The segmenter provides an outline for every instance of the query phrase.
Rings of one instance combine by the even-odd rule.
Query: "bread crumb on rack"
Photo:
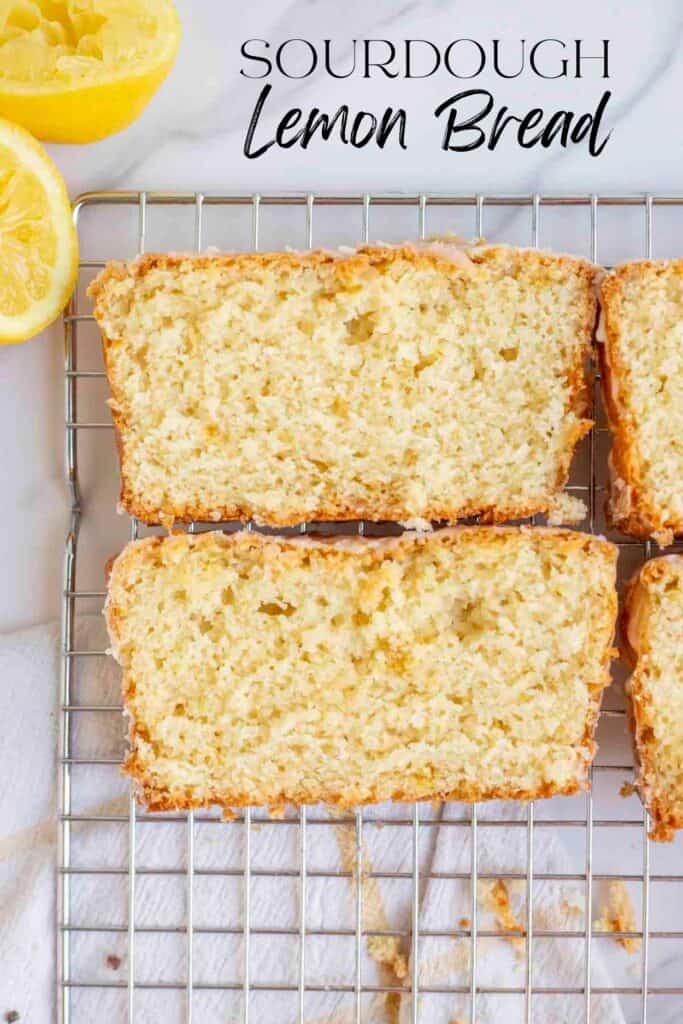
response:
[[[380,889],[377,878],[370,877],[372,866],[364,844],[361,855],[362,927],[364,931],[384,931],[389,930],[388,922]],[[377,964],[388,969],[396,981],[402,983],[408,975],[408,959],[401,949],[399,936],[388,935],[366,935],[365,941],[368,954]],[[358,866],[356,858],[355,829],[353,825],[334,825],[334,831],[338,843],[343,869],[351,874],[351,884],[355,892]]]
[[[569,917],[573,917],[582,916],[585,908],[578,900],[578,898],[570,898],[564,895],[559,902],[559,909],[564,916]]]
[[[524,933],[525,929],[514,913],[508,888],[503,878],[492,881],[484,880],[480,882],[479,901],[484,908],[494,914],[498,928],[507,933]],[[518,958],[525,956],[526,942],[525,938],[511,937],[509,940]]]
[[[608,887],[608,898],[606,903],[602,908],[600,916],[594,926],[597,931],[613,933],[632,932],[639,930],[633,906],[627,888],[622,880],[612,880]],[[634,953],[640,950],[641,946],[640,938],[616,935],[615,940],[629,953]]]

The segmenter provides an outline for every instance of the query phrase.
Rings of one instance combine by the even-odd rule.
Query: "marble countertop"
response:
[[[49,146],[73,196],[98,189],[146,189],[278,193],[293,191],[342,192],[577,193],[683,192],[683,137],[679,102],[683,91],[683,6],[676,0],[575,0],[571,5],[524,0],[473,5],[450,1],[348,0],[342,7],[331,0],[260,0],[244,5],[176,1],[184,28],[180,54],[171,75],[138,122],[120,134],[90,146]],[[0,591],[0,633],[58,619],[67,503],[63,464],[63,399],[62,326],[57,324],[29,343],[0,349],[0,487],[4,500],[0,553],[4,584]],[[242,153],[247,125],[263,83],[239,74],[247,65],[239,50],[244,39],[270,40],[273,45],[290,38],[330,39],[340,62],[351,59],[351,39],[429,39],[444,47],[452,39],[477,39],[486,47],[487,68],[473,81],[459,81],[443,74],[412,80],[354,76],[340,82],[320,73],[298,81],[275,75],[258,129],[262,141],[271,138],[280,117],[290,106],[334,112],[340,104],[381,113],[387,105],[407,109],[406,150],[390,140],[383,150],[372,145],[356,150],[337,141],[313,142],[309,148],[272,149],[256,160]],[[530,109],[592,111],[606,87],[612,91],[605,127],[613,132],[601,156],[590,156],[585,146],[522,149],[509,135],[492,152],[483,147],[472,152],[444,152],[439,145],[443,125],[434,118],[434,109],[452,94],[466,88],[490,89],[496,103],[521,116]],[[609,39],[609,81],[600,78],[600,62],[585,63],[583,78],[540,79],[528,71],[514,79],[502,79],[489,69],[492,39],[500,39],[506,61],[519,61],[520,42],[544,39],[582,40],[587,55],[598,55],[602,39]],[[37,752],[21,745],[15,771],[27,775]],[[14,795],[5,791],[0,804],[12,813]],[[669,229],[672,248],[681,231],[672,220]],[[605,803],[605,813],[620,803],[615,791]],[[49,733],[38,731],[35,743],[49,743]],[[653,1015],[662,1022],[679,1018]]]
[[[523,192],[610,191],[681,191],[683,135],[678,129],[683,81],[683,8],[674,0],[607,0],[599,5],[586,0],[560,5],[531,0],[473,6],[446,2],[346,2],[342,18],[337,3],[263,0],[249,5],[188,3],[179,2],[184,38],[174,71],[138,122],[122,133],[90,146],[50,146],[51,153],[65,176],[71,195],[94,189],[138,188],[280,192],[285,190]],[[501,39],[506,60],[519,59],[520,39],[584,39],[585,54],[600,54],[600,39],[610,39],[610,82],[600,79],[601,63],[585,64],[583,79],[540,80],[528,73],[506,82],[487,69],[472,83],[439,74],[423,80],[354,77],[338,82],[323,74],[297,81],[276,77],[260,129],[266,139],[283,112],[292,106],[334,111],[339,105],[381,111],[388,104],[405,107],[408,115],[406,151],[393,144],[356,150],[337,142],[313,143],[309,149],[271,149],[260,159],[248,160],[242,151],[247,124],[263,83],[239,75],[247,65],[239,52],[242,41],[253,37],[278,42],[300,36],[314,41],[329,38],[348,59],[351,38],[427,38],[445,45],[453,38]],[[7,582],[0,596],[0,625],[7,629],[57,616],[65,495],[62,464],[61,328],[57,325],[29,343],[0,350],[0,378],[2,382],[0,486],[6,496],[0,558]],[[497,103],[521,114],[537,104],[549,112],[563,107],[579,111],[593,109],[606,84],[612,89],[608,125],[613,134],[600,157],[591,157],[583,147],[522,150],[514,140],[503,140],[494,152],[449,153],[439,149],[440,130],[432,111],[452,93],[470,85],[492,91]]]

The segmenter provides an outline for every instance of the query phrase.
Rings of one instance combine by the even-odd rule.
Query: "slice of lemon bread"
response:
[[[683,260],[635,262],[621,265],[605,277],[601,286],[604,320],[601,341],[605,401],[614,440],[610,461],[610,492],[607,509],[613,525],[627,533],[644,538],[653,537],[664,546],[683,531]]]
[[[464,248],[435,242],[424,246],[366,247],[348,252],[256,253],[209,256],[149,255],[129,264],[110,264],[89,288],[101,332],[121,457],[122,505],[144,521],[251,519],[276,526],[309,520],[449,520],[480,513],[490,522],[548,512],[566,481],[574,446],[588,428],[584,363],[596,317],[595,268],[580,259],[506,247]]]
[[[124,670],[124,699],[131,721],[131,749],[126,768],[151,809],[325,802],[345,806],[385,800],[535,798],[585,787],[602,689],[607,683],[615,614],[615,549],[609,542],[572,531],[510,527],[466,527],[390,539],[322,541],[265,537],[253,533],[178,535],[132,542],[112,565],[106,611],[113,649]]]
[[[628,587],[624,616],[624,633],[635,668],[629,686],[631,717],[639,766],[638,789],[653,821],[652,838],[671,840],[676,829],[683,827],[683,554],[655,558],[646,563]]]

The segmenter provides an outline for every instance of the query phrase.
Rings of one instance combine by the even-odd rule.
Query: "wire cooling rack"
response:
[[[282,821],[248,809],[230,823],[212,812],[152,815],[136,805],[118,771],[124,745],[119,692],[103,668],[109,661],[101,625],[103,564],[128,538],[155,531],[113,515],[118,481],[100,345],[84,288],[109,258],[130,258],[146,249],[282,248],[424,237],[444,231],[578,253],[606,265],[638,256],[673,256],[683,216],[683,196],[409,195],[215,195],[150,192],[90,192],[75,201],[74,215],[81,242],[80,280],[65,318],[65,417],[70,516],[65,555],[59,725],[59,855],[57,921],[57,1019],[64,1024],[89,1021],[281,1022],[391,1020],[418,1022],[493,1020],[487,999],[500,999],[497,1022],[618,1021],[652,1023],[683,1020],[683,865],[680,842],[664,847],[649,842],[647,821],[635,796],[620,798],[618,788],[632,780],[632,761],[625,723],[621,679],[608,691],[598,733],[601,748],[592,772],[593,790],[585,795],[521,805],[451,806],[445,811],[424,805],[371,808],[341,817],[319,808],[290,810]],[[481,884],[494,878],[521,889],[519,920],[514,930],[520,968],[494,983],[482,967],[486,941],[510,941],[509,923],[482,924]],[[578,453],[569,488],[584,498],[588,512],[582,530],[607,532],[602,514],[607,436],[595,375],[595,427]],[[563,931],[538,924],[535,900],[541,886],[569,882],[581,891],[579,923]],[[460,883],[468,904],[448,928],[427,927],[420,914],[429,886],[435,877]],[[536,980],[543,942],[579,943],[582,975],[572,984]],[[465,977],[435,983],[423,969],[431,939],[448,938],[466,944]],[[405,916],[399,921],[366,920],[366,882],[401,885]],[[365,950],[370,939],[395,939],[409,966],[404,978],[369,973]],[[468,864],[433,872],[424,850],[447,827],[463,835]],[[346,923],[321,925],[310,918],[319,883],[343,883]],[[491,870],[481,862],[482,842],[493,832],[505,843],[523,838],[523,863],[510,870]],[[320,863],[315,849],[319,835],[342,824],[352,834],[351,863]],[[536,860],[539,836],[550,831],[564,839],[574,858],[571,868],[554,874]],[[608,933],[598,921],[606,885],[621,882],[633,914],[617,915]],[[399,864],[366,863],[366,845],[386,827],[404,851]],[[621,550],[622,574],[627,575],[654,553],[651,546],[613,535]],[[292,863],[267,866],[267,851],[283,828],[291,837]],[[271,917],[273,891],[292,904],[290,918]],[[327,957],[341,967],[336,981],[315,974]],[[337,524],[341,531],[382,532],[381,525]],[[224,898],[205,892],[207,883],[232,886]],[[336,996],[335,1010],[318,1011],[316,998]],[[227,941],[223,953],[205,953],[211,939]],[[275,885],[264,906],[257,892],[261,884]],[[216,862],[215,850],[232,850],[231,863]],[[339,943],[311,956],[314,942]],[[151,960],[143,948],[152,938],[156,943]],[[391,997],[378,1017],[377,997]],[[608,964],[596,973],[596,958]],[[262,943],[274,946],[264,957]]]

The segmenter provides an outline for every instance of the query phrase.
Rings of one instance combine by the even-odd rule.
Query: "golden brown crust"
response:
[[[337,793],[298,791],[270,795],[268,805],[327,803],[343,809],[388,799],[404,802],[424,800],[451,800],[471,803],[486,800],[529,800],[576,793],[589,787],[588,772],[597,749],[594,739],[603,691],[610,683],[610,663],[617,608],[615,581],[617,548],[605,539],[565,529],[537,527],[472,527],[447,528],[430,534],[405,533],[401,536],[381,539],[351,538],[274,537],[246,531],[230,534],[214,532],[166,537],[150,537],[128,544],[116,561],[147,556],[152,558],[161,545],[189,545],[215,544],[258,549],[263,558],[298,562],[311,547],[326,551],[326,557],[334,560],[346,557],[349,551],[363,552],[373,560],[400,559],[415,545],[442,543],[454,546],[472,543],[496,545],[509,534],[526,534],[540,543],[551,537],[553,544],[570,552],[587,551],[603,559],[606,579],[610,580],[605,615],[595,621],[595,631],[605,635],[600,675],[588,683],[592,698],[592,706],[587,718],[581,744],[582,754],[575,778],[563,786],[546,783],[531,791],[512,787],[493,788],[486,785],[465,786],[453,791],[427,791],[398,787],[390,793],[374,793],[369,799],[353,792]],[[217,805],[226,809],[248,806],[254,802],[250,794],[223,789],[212,790],[200,803],[190,792],[177,791],[170,792],[151,776],[136,750],[136,736],[142,734],[132,715],[130,725],[131,751],[124,764],[124,770],[132,779],[136,793],[151,811],[182,810]],[[110,589],[105,606],[105,615],[115,654],[120,613]],[[134,683],[124,673],[123,686],[124,707],[129,708]]]
[[[667,519],[662,514],[645,481],[643,462],[636,435],[636,414],[629,407],[629,396],[623,384],[627,374],[623,352],[624,341],[621,328],[621,313],[624,285],[644,271],[651,270],[658,274],[668,271],[673,267],[683,276],[683,260],[665,261],[642,260],[629,262],[618,266],[603,278],[600,287],[602,309],[604,316],[604,336],[598,348],[600,360],[603,396],[613,443],[609,461],[609,485],[606,509],[610,526],[626,534],[642,539],[656,538],[665,544],[672,542],[674,536],[683,533],[683,522]]]
[[[636,778],[635,787],[652,820],[651,839],[663,842],[674,840],[676,829],[683,828],[683,815],[675,813],[665,795],[657,792],[653,782],[656,771],[656,755],[654,743],[654,708],[645,684],[645,661],[651,647],[651,638],[648,627],[650,596],[650,586],[666,573],[668,560],[672,558],[683,560],[683,556],[666,556],[648,561],[628,582],[625,590],[623,607],[620,618],[623,653],[634,669],[626,689],[628,718],[633,737],[636,766]]]
[[[575,447],[594,425],[588,417],[590,406],[585,357],[591,349],[597,314],[596,288],[599,269],[583,259],[530,249],[524,250],[494,245],[467,248],[463,263],[486,264],[507,253],[514,259],[521,252],[540,267],[563,266],[579,277],[585,286],[586,299],[582,312],[581,340],[567,378],[567,411],[573,413],[578,421],[558,462],[553,494],[535,504],[499,506],[453,501],[433,504],[422,510],[421,517],[434,522],[454,522],[460,519],[478,516],[483,523],[491,524],[549,514],[552,508],[552,498],[566,486]],[[270,511],[265,515],[255,507],[226,503],[208,508],[200,504],[186,504],[160,509],[134,493],[127,467],[126,444],[128,418],[122,391],[117,385],[112,352],[124,342],[102,332],[105,368],[112,393],[111,405],[121,478],[120,503],[127,513],[149,524],[159,524],[164,518],[186,523],[194,521],[253,521],[276,527],[292,526],[304,521],[404,521],[414,517],[416,513],[380,494],[372,504],[333,501],[321,502],[315,509],[286,514]],[[94,301],[94,318],[101,323],[104,317],[108,284],[113,281],[144,277],[151,270],[179,269],[185,265],[200,268],[218,265],[240,274],[251,265],[298,268],[305,263],[313,266],[335,263],[341,276],[353,278],[363,266],[375,266],[392,259],[409,259],[420,265],[453,267],[455,261],[438,248],[420,248],[406,244],[394,246],[361,246],[351,254],[317,250],[308,252],[230,253],[207,255],[149,253],[129,263],[110,262],[88,287],[88,294]],[[457,272],[462,272],[462,262],[456,261]]]
[[[564,787],[545,785],[535,790],[529,790],[477,787],[462,788],[453,792],[430,792],[426,794],[398,788],[391,793],[361,799],[348,794],[315,794],[304,790],[291,794],[280,794],[269,801],[268,807],[277,807],[290,803],[296,805],[313,805],[321,802],[344,811],[388,800],[394,802],[412,803],[426,800],[471,803],[476,803],[489,800],[513,800],[528,801],[560,795],[574,795],[589,787],[577,781]],[[170,793],[162,789],[148,777],[143,766],[139,764],[135,754],[131,754],[124,763],[124,772],[131,777],[137,797],[150,812],[180,811],[218,806],[227,810],[254,806],[250,795],[218,790],[213,791],[202,801],[181,792]]]

